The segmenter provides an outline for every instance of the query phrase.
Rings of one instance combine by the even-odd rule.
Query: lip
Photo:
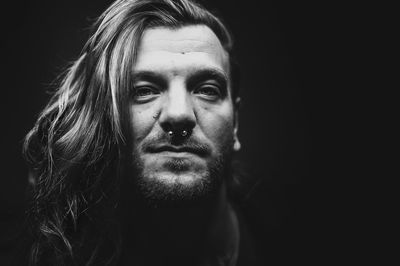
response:
[[[202,149],[197,148],[188,146],[179,146],[165,145],[161,145],[163,146],[152,147],[148,149],[148,152],[153,153],[165,153],[178,154],[194,154],[200,156],[204,156],[206,152]]]

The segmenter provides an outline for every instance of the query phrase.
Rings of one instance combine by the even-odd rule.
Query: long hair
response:
[[[232,38],[221,20],[198,4],[189,0],[117,0],[100,16],[94,25],[92,35],[86,44],[79,57],[65,72],[49,102],[39,116],[33,128],[26,136],[23,151],[29,166],[32,189],[32,200],[29,215],[34,242],[31,251],[31,264],[36,265],[115,265],[119,255],[120,237],[112,219],[114,207],[118,197],[118,185],[121,178],[120,167],[123,162],[128,114],[127,101],[132,81],[132,67],[135,61],[139,43],[144,30],[153,27],[162,26],[177,28],[187,25],[204,24],[213,30],[230,56],[231,64],[231,77],[237,77],[236,65],[232,60]],[[233,97],[237,97],[237,82],[232,82]]]

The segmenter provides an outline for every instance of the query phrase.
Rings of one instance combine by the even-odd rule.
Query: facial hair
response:
[[[232,154],[232,149],[233,137],[220,146],[211,159],[207,160],[206,166],[206,170],[199,179],[197,178],[188,184],[183,184],[179,182],[164,182],[158,178],[145,175],[144,162],[139,156],[140,152],[136,150],[132,153],[130,175],[134,188],[136,195],[142,198],[151,205],[158,206],[185,206],[197,204],[202,204],[214,200],[217,196],[223,183],[226,179],[229,173]],[[171,158],[162,165],[172,173],[178,173],[188,170],[188,162],[179,158]],[[192,147],[202,152],[211,154],[212,149],[209,144],[205,144],[193,138],[190,138],[179,144],[186,146]],[[161,135],[143,142],[143,145],[139,149],[144,150],[149,149],[161,143],[169,143],[168,138]]]

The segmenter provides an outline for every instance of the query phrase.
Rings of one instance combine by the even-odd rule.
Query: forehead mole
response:
[[[145,31],[141,43],[140,50],[147,52],[152,51],[160,51],[164,50],[170,52],[182,54],[199,51],[218,50],[224,51],[224,50],[218,38],[210,28],[204,25],[194,25],[190,26],[186,26],[176,29],[165,27],[161,27],[151,28]]]
[[[134,67],[136,71],[141,70],[153,71],[166,70],[170,72],[174,70],[188,70],[188,68],[196,66],[207,67],[215,67],[228,72],[229,66],[229,55],[222,46],[221,42],[212,30],[208,27],[204,25],[191,25],[178,28],[161,27],[151,28],[144,31],[138,50],[138,57]]]

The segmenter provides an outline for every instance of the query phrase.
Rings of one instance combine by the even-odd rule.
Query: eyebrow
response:
[[[155,83],[161,86],[165,87],[167,84],[167,79],[161,75],[155,72],[146,70],[142,70],[144,71],[138,71],[133,73],[133,81],[136,82],[141,81],[139,80],[144,80]]]
[[[207,69],[202,69],[198,70],[191,74],[190,74],[187,82],[187,86],[190,88],[194,87],[194,86],[202,81],[208,80],[211,79],[216,80],[221,86],[223,90],[222,92],[225,94],[227,93],[228,78],[224,72],[218,69],[213,68]]]

